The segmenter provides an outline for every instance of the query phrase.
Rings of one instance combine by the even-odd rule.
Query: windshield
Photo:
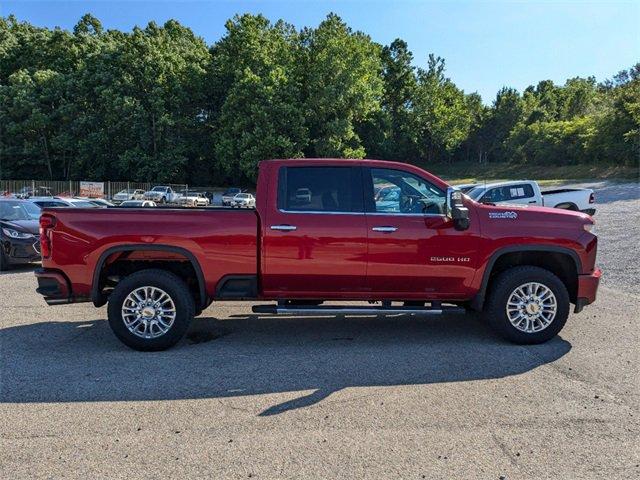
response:
[[[167,189],[167,187],[161,186],[157,186],[152,189],[152,191],[157,192],[165,192]]]
[[[0,204],[0,220],[38,220],[40,216],[40,210],[38,206],[29,202],[20,202],[2,201]]]
[[[486,188],[484,187],[475,187],[466,193],[466,195],[473,199],[473,200],[478,201],[482,195],[486,192]]]

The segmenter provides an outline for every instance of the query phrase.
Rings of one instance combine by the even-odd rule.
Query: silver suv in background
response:
[[[231,206],[235,196],[240,193],[243,193],[243,190],[239,188],[233,187],[232,188],[228,188],[222,195],[222,205],[225,206]]]
[[[252,194],[248,193],[239,193],[234,196],[231,205],[232,207],[236,207],[255,208],[256,203],[256,199]]]
[[[124,201],[129,200],[142,200],[144,196],[144,190],[140,189],[124,189],[112,196],[112,203],[118,204]]]

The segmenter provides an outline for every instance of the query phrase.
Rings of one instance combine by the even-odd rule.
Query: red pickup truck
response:
[[[438,178],[412,165],[376,160],[298,159],[262,161],[259,168],[256,209],[207,208],[191,209],[165,208],[44,209],[39,223],[43,267],[36,272],[38,290],[49,304],[92,301],[97,308],[108,302],[108,321],[119,339],[136,350],[160,350],[173,346],[185,334],[191,320],[216,300],[273,301],[252,307],[259,314],[432,314],[469,309],[483,312],[496,331],[511,341],[526,344],[543,342],[555,336],[564,326],[572,303],[576,313],[595,300],[601,271],[595,267],[597,241],[593,219],[586,214],[542,207],[478,204]],[[340,301],[361,301],[364,305],[339,305]]]

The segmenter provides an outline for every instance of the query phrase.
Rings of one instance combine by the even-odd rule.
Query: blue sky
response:
[[[519,1],[428,1],[406,0],[370,1],[360,0],[318,2],[301,0],[261,1],[60,1],[0,0],[0,16],[15,14],[18,18],[40,26],[72,28],[82,14],[89,12],[98,17],[106,28],[129,30],[135,25],[145,26],[151,19],[160,24],[171,18],[178,20],[211,44],[225,33],[224,22],[237,13],[261,13],[273,20],[281,18],[299,27],[316,25],[331,11],[337,12],[352,28],[368,33],[375,41],[386,44],[399,37],[407,41],[414,54],[416,66],[425,66],[428,54],[432,52],[446,58],[447,74],[456,84],[467,92],[478,91],[488,104],[502,86],[511,86],[521,90],[546,78],[562,84],[569,77],[595,75],[598,80],[602,80],[640,61],[640,1],[597,2],[571,1]]]

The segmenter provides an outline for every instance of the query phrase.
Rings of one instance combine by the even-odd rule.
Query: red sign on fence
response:
[[[81,181],[80,184],[79,193],[81,197],[96,198],[104,198],[104,182],[93,182]]]

